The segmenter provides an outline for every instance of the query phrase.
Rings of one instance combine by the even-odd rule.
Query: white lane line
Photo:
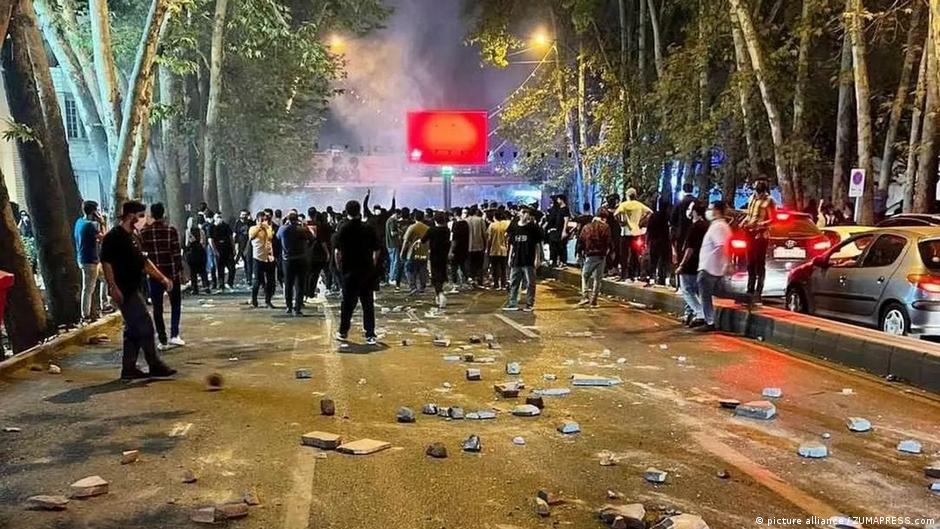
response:
[[[501,314],[493,314],[496,318],[502,321],[525,336],[529,338],[535,339],[539,339],[540,335],[532,331],[518,323],[505,316]]]
[[[310,522],[310,511],[313,500],[313,480],[316,461],[314,449],[304,448],[297,451],[297,457],[292,469],[291,492],[286,499],[284,521],[282,525],[283,529],[308,529]]]

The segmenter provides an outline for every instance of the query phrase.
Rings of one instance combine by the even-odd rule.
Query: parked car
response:
[[[880,229],[855,235],[813,260],[796,268],[791,272],[786,297],[786,305],[789,310],[843,320],[878,328],[891,335],[940,336],[940,227],[913,227]]]
[[[866,232],[875,229],[874,227],[866,226],[844,225],[846,226],[828,226],[824,228],[821,228],[822,233],[828,238],[833,247],[854,235]]]
[[[785,211],[778,211],[770,227],[770,238],[767,251],[766,272],[763,297],[783,297],[786,291],[788,278],[790,271],[801,264],[822,254],[831,248],[832,244],[825,234],[818,228],[809,214]],[[731,241],[732,261],[735,269],[729,280],[729,287],[734,294],[746,294],[748,276],[747,271],[748,237],[740,227],[746,215],[743,211],[734,211],[732,215],[731,226],[735,233]]]
[[[882,228],[891,227],[906,227],[929,226],[940,226],[940,215],[926,214],[902,213],[886,218],[879,223],[878,227]]]

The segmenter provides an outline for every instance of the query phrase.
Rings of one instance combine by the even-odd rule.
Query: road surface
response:
[[[664,513],[687,512],[701,515],[712,528],[760,527],[757,519],[827,517],[834,515],[909,517],[909,521],[867,523],[870,527],[926,525],[918,518],[939,518],[940,498],[929,491],[923,465],[940,457],[940,404],[919,392],[837,368],[809,362],[733,336],[689,333],[668,317],[605,300],[598,310],[576,310],[577,292],[552,280],[540,285],[535,313],[501,313],[502,293],[480,290],[452,296],[445,317],[429,317],[428,307],[392,292],[382,292],[378,304],[414,310],[379,314],[383,347],[339,346],[330,338],[337,325],[337,300],[308,307],[312,317],[292,318],[275,311],[249,309],[244,294],[185,299],[183,334],[189,345],[164,354],[181,373],[174,381],[117,382],[120,341],[82,348],[61,359],[62,374],[24,371],[0,383],[0,427],[21,428],[20,433],[0,433],[0,527],[20,529],[192,528],[191,509],[241,498],[249,490],[261,500],[246,519],[228,522],[231,527],[275,529],[384,527],[392,529],[605,527],[595,513],[605,502],[642,502],[651,523]],[[568,397],[547,397],[541,417],[519,418],[508,413],[532,388],[567,388],[572,374],[620,377],[624,383],[610,388],[574,388]],[[70,482],[96,474],[111,482],[108,495],[72,501],[64,512],[25,511],[23,501],[35,494],[68,494]],[[300,446],[301,434],[316,430],[341,434],[347,440],[369,438],[391,442],[392,449],[368,456],[351,456]],[[716,404],[718,398],[759,399],[764,387],[781,387],[777,418],[767,421],[738,418]],[[452,421],[420,414],[423,403],[475,410],[496,408],[497,419]],[[471,366],[482,369],[483,381],[465,381],[466,364],[443,358],[469,352],[496,362]],[[566,500],[543,519],[534,513],[534,496],[542,488]],[[797,446],[807,439],[827,443],[831,456],[818,461],[798,457]],[[492,384],[522,378],[528,387],[519,399],[497,399]],[[848,416],[867,417],[875,427],[870,433],[850,434],[844,423]],[[918,439],[925,449],[922,455],[903,455],[894,448],[901,439]],[[501,349],[467,345],[469,335],[494,334]],[[647,466],[668,471],[667,483],[654,486],[643,479]],[[444,442],[450,454],[447,459],[428,459],[424,449],[432,442]],[[480,454],[461,453],[462,440],[477,433],[484,444]],[[409,406],[419,414],[415,424],[395,423],[398,407]],[[204,378],[214,372],[225,378],[222,391],[206,392]],[[336,401],[337,415],[321,417],[318,402],[326,395]],[[567,437],[555,428],[568,419],[579,423],[582,433]],[[140,462],[121,466],[121,451],[140,449]],[[508,361],[521,362],[522,377],[505,375]],[[449,348],[432,346],[435,333],[453,340]],[[612,467],[599,464],[605,451],[618,463]],[[311,379],[295,379],[296,369],[310,369]],[[197,483],[182,483],[186,470],[198,476]],[[609,501],[608,490],[624,495]]]

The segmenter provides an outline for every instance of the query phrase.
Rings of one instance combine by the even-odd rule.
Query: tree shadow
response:
[[[138,387],[150,385],[151,380],[144,379],[137,381],[124,381],[119,379],[103,383],[75,388],[70,389],[60,393],[44,399],[45,401],[56,404],[73,404],[86,402],[95,396],[133,389]]]

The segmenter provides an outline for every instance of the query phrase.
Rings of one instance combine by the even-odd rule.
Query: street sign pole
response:
[[[866,169],[854,168],[851,172],[848,197],[855,199],[854,204],[854,220],[857,225],[860,221],[861,199],[863,198],[866,179]]]
[[[449,211],[452,206],[452,183],[454,172],[454,166],[442,166],[441,171],[443,191],[443,203],[445,211]]]

